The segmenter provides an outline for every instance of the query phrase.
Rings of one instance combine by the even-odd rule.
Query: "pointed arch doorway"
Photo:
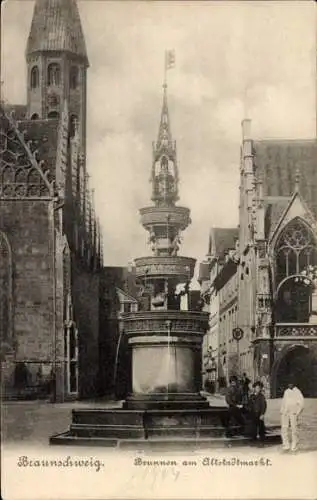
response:
[[[282,397],[285,390],[291,377],[298,387],[303,393],[304,397],[317,397],[317,354],[312,348],[305,344],[296,344],[285,347],[274,364],[272,370],[272,392],[274,397]]]

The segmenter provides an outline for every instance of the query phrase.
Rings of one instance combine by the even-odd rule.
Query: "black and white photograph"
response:
[[[309,1],[5,0],[1,6],[0,195],[1,454],[1,495],[4,500],[221,499],[315,499],[317,495],[317,2]]]

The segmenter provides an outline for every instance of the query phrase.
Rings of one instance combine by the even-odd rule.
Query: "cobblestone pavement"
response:
[[[81,402],[75,402],[60,404],[54,404],[43,401],[30,401],[28,402],[6,402],[2,404],[2,439],[3,443],[29,443],[33,442],[47,444],[49,436],[56,433],[62,432],[68,429],[71,419],[71,411],[73,408],[88,407],[109,407],[120,406],[120,402],[109,401]],[[299,429],[301,448],[306,449],[313,449],[317,450],[317,399],[305,399],[305,408],[300,418]],[[272,424],[280,424],[280,399],[273,400],[268,400],[268,408],[266,418],[266,422]],[[222,396],[207,396],[211,404],[225,404]]]

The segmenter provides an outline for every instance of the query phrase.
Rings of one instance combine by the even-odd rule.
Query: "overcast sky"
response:
[[[146,244],[147,235],[139,223],[138,209],[150,202],[151,143],[157,136],[161,107],[164,50],[176,49],[176,67],[168,72],[170,118],[173,136],[177,141],[180,176],[180,204],[191,208],[192,224],[185,233],[181,254],[202,259],[207,251],[208,235],[210,226],[234,227],[238,222],[239,151],[241,136],[241,121],[247,112],[252,121],[253,136],[259,138],[309,138],[315,135],[315,2],[272,2],[141,2],[87,0],[78,2],[90,61],[88,77],[88,167],[95,190],[96,207],[102,223],[105,265],[125,265],[131,260],[148,252]],[[32,15],[34,2],[27,0],[7,0],[2,14],[2,74],[4,97],[12,103],[26,103],[26,79],[24,52]]]

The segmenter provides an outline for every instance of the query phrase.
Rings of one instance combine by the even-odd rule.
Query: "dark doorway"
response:
[[[48,118],[51,119],[59,119],[59,113],[56,111],[50,111],[52,112],[48,113]]]
[[[317,397],[317,358],[311,350],[307,347],[298,345],[293,347],[287,352],[281,360],[276,370],[274,383],[275,387],[276,397],[282,397],[284,392],[287,387],[289,379],[292,378],[305,397]]]

